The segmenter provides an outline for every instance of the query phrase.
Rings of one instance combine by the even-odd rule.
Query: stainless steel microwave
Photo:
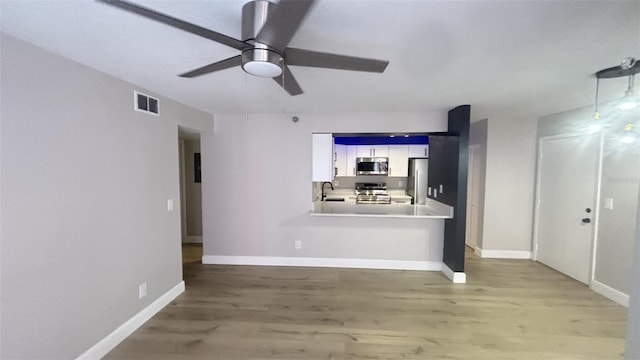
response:
[[[388,175],[388,158],[384,157],[357,157],[356,160],[356,175]]]

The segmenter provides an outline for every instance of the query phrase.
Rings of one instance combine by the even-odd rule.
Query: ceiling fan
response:
[[[179,75],[186,78],[192,78],[240,65],[245,72],[252,75],[272,78],[292,96],[302,94],[303,91],[289,69],[288,65],[382,73],[388,65],[388,61],[363,58],[292,48],[287,46],[295,34],[305,16],[313,5],[314,0],[281,0],[277,3],[264,0],[257,0],[246,3],[242,9],[242,41],[228,36],[124,0],[96,0],[98,1],[197,35],[234,48],[241,51],[239,55],[206,65]]]

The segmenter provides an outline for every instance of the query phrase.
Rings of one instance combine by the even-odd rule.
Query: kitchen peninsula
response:
[[[354,200],[345,199],[336,201],[334,197],[327,197],[327,201],[318,200],[313,203],[313,208],[310,212],[311,216],[355,217],[379,217],[394,218],[437,219],[449,219],[453,218],[453,207],[447,205],[434,200],[428,199],[424,205],[405,203],[379,204],[356,204]]]

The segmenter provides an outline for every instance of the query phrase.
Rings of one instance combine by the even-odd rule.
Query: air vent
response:
[[[137,91],[134,91],[134,110],[154,115],[159,116],[159,101],[158,99],[145,94],[141,93]]]

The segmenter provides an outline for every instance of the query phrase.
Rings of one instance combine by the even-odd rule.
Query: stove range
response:
[[[387,192],[387,188],[386,183],[356,183],[355,189],[356,201],[357,204],[391,204],[391,197]]]

